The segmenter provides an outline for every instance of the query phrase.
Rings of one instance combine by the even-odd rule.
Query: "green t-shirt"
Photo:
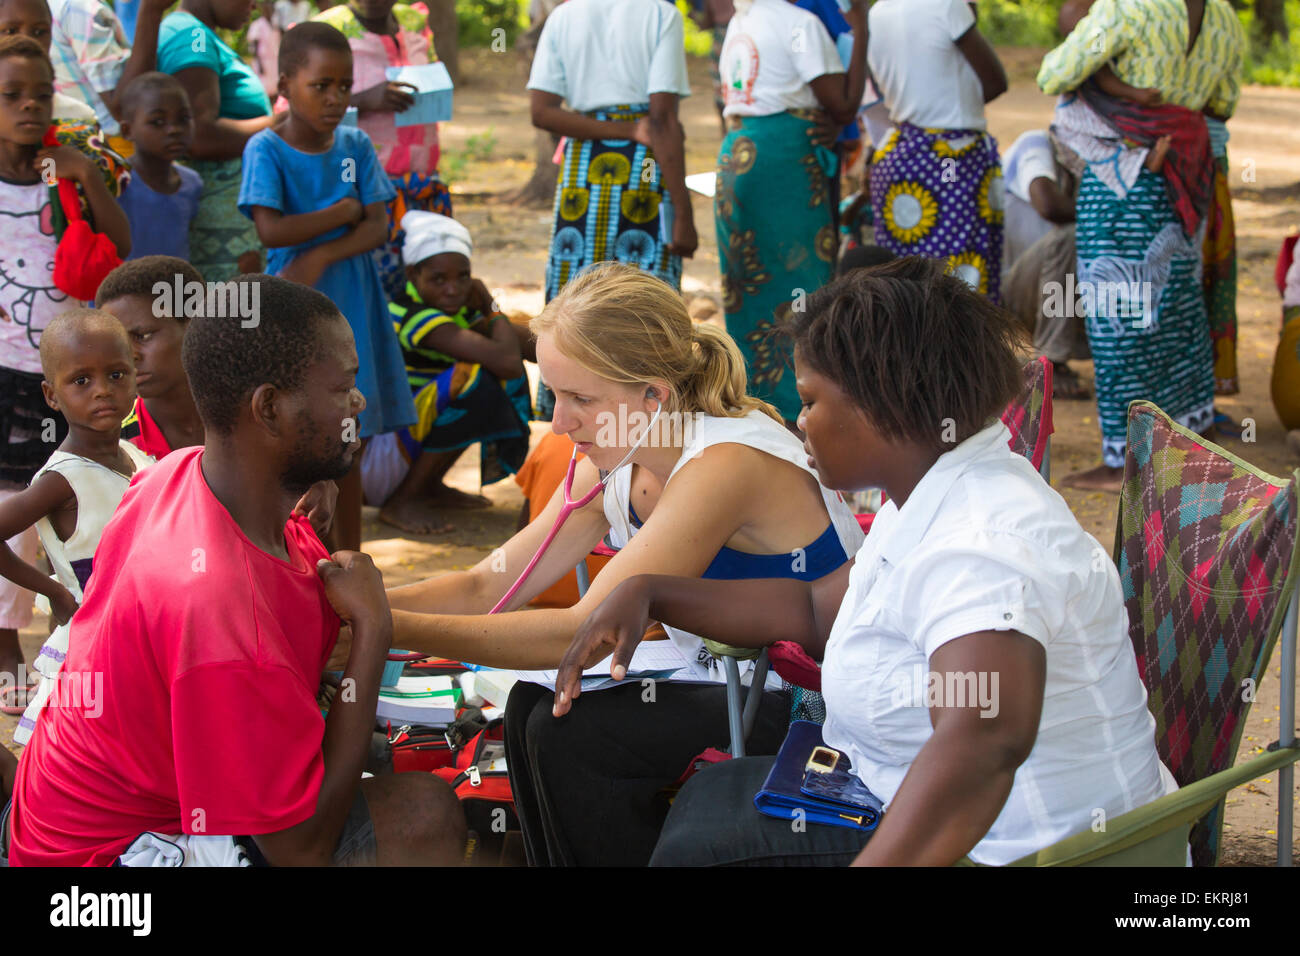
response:
[[[185,69],[199,67],[210,69],[217,74],[221,98],[218,116],[222,118],[245,119],[270,115],[271,105],[260,81],[249,65],[208,26],[188,12],[176,11],[164,18],[159,31],[157,70],[173,75]]]

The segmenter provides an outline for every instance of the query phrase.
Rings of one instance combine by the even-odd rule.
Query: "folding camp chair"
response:
[[[1023,367],[1023,388],[1018,398],[1009,405],[1000,417],[1011,433],[1009,445],[1012,451],[1027,458],[1047,482],[1050,472],[1050,438],[1054,429],[1052,413],[1052,366],[1048,358],[1039,356]],[[723,660],[727,675],[730,752],[733,757],[745,757],[744,742],[752,730],[769,665],[768,649],[739,648],[704,640],[705,647],[714,657]],[[756,659],[753,677],[742,708],[738,660]],[[864,531],[869,531],[872,515],[859,515],[859,519]],[[779,672],[786,658],[779,653],[775,658]],[[819,679],[816,686],[800,685],[807,691],[820,691]],[[801,666],[797,669],[802,676],[809,669]]]
[[[1225,796],[1232,788],[1279,769],[1278,866],[1291,865],[1293,765],[1300,755],[1295,736],[1295,665],[1297,614],[1297,473],[1286,480],[1266,474],[1175,423],[1151,403],[1134,402],[1129,411],[1128,449],[1115,550],[1139,669],[1157,725],[1156,749],[1183,789],[1107,822],[1103,832],[1085,831],[1017,861],[1013,865],[1184,865],[1189,839],[1194,864],[1211,866],[1219,859]],[[1234,767],[1245,718],[1280,631],[1282,635],[1280,739],[1263,754]]]

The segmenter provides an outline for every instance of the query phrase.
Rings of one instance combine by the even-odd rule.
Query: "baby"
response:
[[[0,538],[6,538],[35,523],[43,547],[56,574],[52,579],[16,556],[7,545],[0,544],[0,576],[48,598],[56,628],[39,653],[33,668],[42,675],[40,687],[28,702],[13,739],[23,745],[30,739],[37,717],[53,690],[67,650],[68,623],[76,610],[92,570],[92,559],[101,535],[136,472],[154,460],[121,438],[121,424],[135,401],[135,373],[131,344],[123,327],[114,316],[95,309],[77,308],[56,316],[45,329],[40,344],[44,396],[50,407],[64,414],[69,426],[68,436],[38,472],[27,489],[0,502]]]

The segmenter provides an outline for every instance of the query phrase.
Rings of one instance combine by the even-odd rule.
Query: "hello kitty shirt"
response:
[[[24,184],[0,178],[0,367],[38,374],[41,370],[38,349],[41,332],[55,315],[79,303],[55,286],[53,280],[54,259],[58,243],[53,223],[49,187],[42,181]]]

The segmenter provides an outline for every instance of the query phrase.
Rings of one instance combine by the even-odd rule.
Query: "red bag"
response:
[[[56,250],[52,280],[57,288],[78,300],[93,301],[100,285],[109,272],[122,263],[114,244],[107,236],[94,232],[82,214],[79,199],[74,181],[61,178],[57,181],[57,210],[61,210],[65,225]],[[59,146],[52,126],[45,135],[44,146]]]

